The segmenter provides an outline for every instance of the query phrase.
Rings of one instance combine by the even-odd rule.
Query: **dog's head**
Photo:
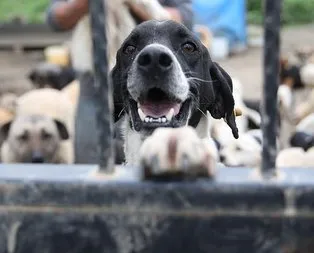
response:
[[[299,89],[304,87],[304,84],[301,79],[301,75],[300,73],[301,67],[296,64],[292,64],[290,63],[288,58],[286,57],[281,57],[280,60],[280,84],[284,84],[289,86],[294,89]]]
[[[245,166],[243,167],[250,166],[256,166],[260,165],[261,160],[262,142],[262,138],[260,130],[251,130],[241,135],[239,139],[235,140],[232,140],[220,149],[220,156],[221,162],[228,166]]]
[[[26,116],[18,116],[13,120],[5,124],[1,127],[1,132],[16,162],[21,163],[50,163],[53,159],[59,146],[61,141],[69,139],[69,134],[65,125],[61,122],[45,116],[37,115],[30,115]]]
[[[33,84],[36,88],[41,88],[50,87],[55,89],[60,90],[75,79],[76,75],[75,71],[72,68],[68,67],[63,67],[59,65],[51,63],[48,63],[44,62],[46,63],[41,63],[36,66],[36,67],[32,69],[28,75],[28,78]]]
[[[117,53],[117,61],[112,73],[114,93],[115,114],[116,118],[123,109],[130,115],[132,127],[137,131],[149,132],[159,127],[178,127],[186,125],[196,126],[202,116],[208,110],[215,119],[223,118],[230,127],[235,138],[238,138],[238,132],[235,120],[234,109],[234,101],[232,93],[232,81],[228,74],[216,63],[212,62],[208,51],[196,36],[184,26],[172,21],[165,21],[161,22],[152,20],[143,23],[135,28],[132,33],[128,36]]]

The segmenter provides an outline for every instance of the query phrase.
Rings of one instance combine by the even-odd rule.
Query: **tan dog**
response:
[[[17,96],[15,94],[11,93],[5,93],[4,95],[0,96],[0,127],[9,122],[14,118],[16,105]],[[4,140],[4,136],[0,135],[0,148]]]
[[[73,161],[73,156],[68,145],[63,145],[62,141],[70,139],[67,129],[64,124],[47,116],[37,115],[28,115],[26,116],[18,116],[12,121],[2,126],[1,130],[6,139],[6,140],[3,144],[1,151],[2,162],[7,163],[69,163]]]
[[[11,93],[7,93],[1,96],[0,97],[0,126],[4,124],[13,119],[15,113],[17,96],[15,94]]]
[[[43,115],[56,119],[64,123],[68,129],[70,136],[74,136],[74,115],[75,111],[73,106],[71,102],[67,96],[62,92],[52,88],[42,88],[44,89],[33,90],[27,93],[20,97],[17,101],[16,115],[28,115],[32,114]]]
[[[76,108],[78,102],[78,98],[80,93],[80,89],[79,82],[78,80],[75,80],[61,90],[63,94],[67,96],[72,103],[75,108]]]
[[[314,148],[310,148],[309,150],[305,151],[301,148],[297,147],[292,147],[294,148],[288,148],[281,151],[279,153],[276,159],[276,166],[277,168],[288,167],[313,167],[314,165]]]
[[[297,122],[299,122],[306,117],[311,114],[314,113],[314,90],[311,90],[308,95],[306,99],[296,106],[295,115],[296,113],[296,118]],[[314,79],[314,74],[313,77]]]
[[[73,163],[74,159],[73,143],[74,131],[74,109],[72,104],[68,98],[60,91],[49,88],[34,90],[27,93],[22,96],[17,100],[16,115],[12,121],[2,126],[2,132],[6,139],[3,144],[1,151],[2,161],[6,163],[34,162],[57,163]]]

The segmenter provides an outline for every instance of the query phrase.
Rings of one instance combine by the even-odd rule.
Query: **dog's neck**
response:
[[[124,146],[125,158],[126,164],[131,165],[139,165],[139,152],[140,148],[145,140],[147,138],[151,135],[150,134],[142,133],[136,131],[132,129],[129,116],[125,115],[124,118],[122,126],[122,132],[124,139]],[[195,129],[198,135],[201,139],[206,139],[211,140],[210,133],[210,117],[204,115],[200,120],[198,124]]]
[[[125,160],[126,164],[131,165],[138,165],[139,163],[139,150],[143,142],[148,136],[136,131],[132,129],[129,116],[125,115],[123,121],[123,123],[121,129],[124,140],[124,146]]]

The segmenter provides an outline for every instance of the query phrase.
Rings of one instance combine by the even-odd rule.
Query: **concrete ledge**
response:
[[[24,25],[8,24],[2,24],[0,27],[0,49],[12,49],[16,50],[21,49],[44,48],[48,46],[61,44],[70,38],[71,33],[67,32],[53,32],[47,25],[41,24],[28,24]]]
[[[273,182],[257,181],[252,175],[252,169],[244,168],[222,168],[215,180],[204,179],[193,182],[158,183],[154,182],[109,182],[93,179],[89,176],[97,170],[97,166],[61,166],[26,165],[1,165],[0,170],[0,252],[46,252],[65,252],[70,253],[97,252],[172,252],[176,253],[215,252],[313,252],[314,224],[314,170],[300,168],[283,170],[284,177]],[[86,174],[88,180],[82,180]],[[308,251],[301,251],[304,246]],[[56,173],[64,175],[63,179]]]

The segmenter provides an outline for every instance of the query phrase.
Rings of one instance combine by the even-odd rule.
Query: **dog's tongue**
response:
[[[149,117],[158,118],[167,115],[169,111],[173,108],[174,112],[174,116],[178,114],[180,110],[181,106],[181,104],[172,102],[160,102],[156,103],[150,102],[146,102],[139,104],[139,108],[141,108],[141,109],[146,116],[151,116]]]

